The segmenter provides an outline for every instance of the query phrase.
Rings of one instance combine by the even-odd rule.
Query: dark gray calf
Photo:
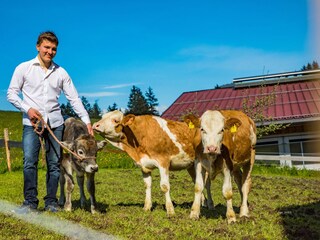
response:
[[[76,176],[80,191],[80,203],[82,208],[84,208],[86,199],[84,191],[84,174],[87,178],[87,189],[90,195],[91,207],[91,212],[95,213],[96,208],[95,191],[95,185],[94,178],[95,174],[98,170],[98,166],[96,160],[97,151],[101,149],[106,145],[106,141],[96,141],[94,137],[88,134],[87,127],[83,122],[74,118],[68,118],[65,122],[65,129],[62,144],[81,157],[82,158],[78,158],[72,154],[64,154],[61,163],[60,186],[60,192],[59,205],[64,206],[65,211],[71,211],[72,207],[71,198],[71,194],[74,188],[73,170],[76,172]],[[66,195],[64,194],[66,189]]]

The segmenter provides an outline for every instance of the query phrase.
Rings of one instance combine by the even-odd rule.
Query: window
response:
[[[278,155],[279,153],[279,146],[278,141],[272,141],[268,142],[261,142],[256,144],[256,155]]]
[[[319,148],[320,144],[320,139],[312,138],[308,139],[297,139],[291,140],[289,141],[290,145],[290,151],[292,156],[314,156],[312,157],[320,156],[320,152]]]

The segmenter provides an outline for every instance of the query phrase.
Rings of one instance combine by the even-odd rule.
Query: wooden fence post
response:
[[[6,151],[7,160],[7,164],[9,172],[11,172],[11,164],[10,155],[9,140],[8,128],[5,128],[4,131],[4,139]]]

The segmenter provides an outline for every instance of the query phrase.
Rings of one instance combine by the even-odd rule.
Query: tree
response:
[[[274,122],[272,117],[266,115],[265,109],[275,104],[277,95],[276,94],[277,85],[274,86],[273,91],[267,94],[265,93],[266,85],[261,85],[259,89],[259,97],[254,98],[249,96],[245,91],[244,93],[247,97],[243,100],[242,105],[242,109],[244,113],[245,113],[254,120],[254,122],[258,123],[257,130],[257,137],[260,138],[269,134],[285,128],[291,124],[278,124]],[[264,124],[267,122],[269,124]]]
[[[90,115],[91,110],[91,106],[88,100],[83,96],[82,95],[81,100],[83,105],[86,110],[89,114]]]
[[[301,72],[302,71],[312,70],[319,69],[319,63],[318,65],[317,61],[313,61],[312,63],[307,63],[307,65],[305,65],[301,68]]]
[[[97,101],[96,99],[95,103],[94,103],[92,108],[89,114],[90,116],[90,118],[96,118],[96,119],[101,117],[101,110],[99,106],[98,105]]]
[[[148,106],[149,109],[148,114],[150,114],[154,115],[159,116],[159,112],[156,109],[157,106],[159,105],[158,100],[155,96],[151,87],[149,87],[145,94],[146,98],[146,99]]]
[[[72,107],[70,103],[68,101],[66,105],[65,104],[61,104],[61,107],[60,105],[62,115],[66,118],[67,117],[75,117],[77,116]]]
[[[312,66],[313,69],[319,69],[319,64],[315,61],[313,61]]]
[[[116,103],[112,103],[114,104],[111,106],[109,105],[107,109],[108,112],[116,110],[120,110],[119,109]]]
[[[92,107],[91,106],[88,100],[83,96],[81,98],[82,103],[84,107],[88,113],[90,118],[98,118],[101,116],[101,112],[102,112],[99,106],[97,101],[96,100]],[[67,104],[61,104],[60,108],[61,108],[62,115],[65,117],[78,117],[76,113],[74,111],[70,103],[68,101]]]
[[[139,115],[148,114],[149,108],[148,109],[148,104],[139,87],[133,86],[131,90],[131,92],[129,96],[129,99],[127,107],[128,107],[125,112],[125,114],[127,114],[131,113],[137,115]]]

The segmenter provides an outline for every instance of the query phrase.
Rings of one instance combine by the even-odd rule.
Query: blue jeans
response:
[[[39,201],[37,197],[38,195],[38,166],[39,154],[41,147],[41,143],[38,134],[34,132],[34,128],[32,126],[28,126],[24,125],[23,128],[23,140],[22,138],[24,156],[23,163],[24,167],[23,171],[24,177],[24,205],[28,205],[33,208],[37,208]],[[46,157],[47,170],[46,179],[46,185],[47,193],[44,198],[45,206],[52,205],[57,205],[57,199],[56,195],[57,193],[58,185],[60,174],[60,159],[62,151],[60,146],[53,138],[49,132],[45,129],[42,136],[45,141]],[[64,125],[51,129],[59,141],[61,140],[63,135]]]

